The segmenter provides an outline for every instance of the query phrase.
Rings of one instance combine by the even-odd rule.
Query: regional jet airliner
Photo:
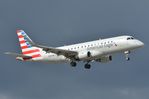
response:
[[[114,37],[110,38],[96,40],[82,43],[64,46],[58,47],[49,47],[37,44],[32,41],[26,33],[22,30],[16,30],[17,33],[20,45],[22,52],[21,54],[9,52],[4,53],[7,54],[9,54],[15,56],[17,60],[24,61],[41,62],[56,63],[60,63],[65,62],[70,63],[71,66],[74,67],[76,66],[78,62],[82,61],[85,63],[84,68],[86,69],[90,69],[91,67],[90,63],[95,61],[96,62],[106,63],[107,62],[112,61],[112,55],[116,53],[120,53],[121,52],[125,54],[125,57],[128,62],[130,60],[129,56],[130,52],[136,49],[144,46],[144,43],[139,40],[134,38],[135,37],[125,35],[123,36]]]

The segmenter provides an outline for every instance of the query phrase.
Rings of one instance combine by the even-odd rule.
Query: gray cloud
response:
[[[147,64],[149,55],[147,54],[149,49],[148,44],[149,43],[148,38],[149,37],[148,32],[149,21],[148,18],[149,17],[148,10],[149,1],[143,0],[96,0],[50,0],[35,1],[35,0],[26,1],[22,0],[0,0],[0,35],[1,45],[0,49],[1,53],[0,58],[1,62],[0,67],[0,99],[65,99],[69,98],[74,99],[81,99],[83,98],[88,99],[92,98],[97,99],[101,98],[104,99],[148,99],[149,97],[148,93],[149,89],[148,69],[149,69]],[[32,63],[26,63],[17,61],[11,57],[4,55],[3,52],[8,51],[20,52],[20,50],[15,30],[18,29],[23,29],[27,32],[34,41],[43,44],[50,46],[61,46],[65,44],[69,44],[92,40],[100,38],[110,37],[120,35],[132,35],[141,40],[145,43],[145,47],[132,53],[130,62],[125,62],[123,54],[114,55],[114,60],[107,64],[96,63],[92,63],[92,70],[83,70],[83,64],[79,63],[77,68],[72,68],[67,64],[54,64]]]

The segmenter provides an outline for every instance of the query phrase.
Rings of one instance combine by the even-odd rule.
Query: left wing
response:
[[[71,59],[75,59],[78,54],[78,52],[74,51],[72,51],[61,49],[49,47],[40,45],[34,45],[37,47],[41,48],[48,53],[51,53],[49,52],[54,53],[58,55],[62,55],[66,57],[67,58]]]

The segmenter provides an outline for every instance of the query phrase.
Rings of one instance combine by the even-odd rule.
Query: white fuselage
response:
[[[94,60],[99,58],[103,56],[110,55],[115,54],[113,53],[128,51],[133,50],[137,48],[142,47],[144,44],[140,41],[131,37],[132,36],[120,36],[116,37],[104,39],[97,40],[88,42],[82,43],[71,45],[59,47],[56,48],[61,49],[72,51],[74,51],[78,52],[78,55],[80,59],[80,61]],[[31,61],[39,61],[52,63],[63,62],[70,62],[71,60],[62,55],[58,55],[53,53],[47,53],[44,51],[42,51],[42,57],[41,57],[37,59]],[[85,56],[88,51],[92,52],[93,56],[91,57],[87,57],[83,56],[84,54]],[[42,50],[41,48],[40,50]]]

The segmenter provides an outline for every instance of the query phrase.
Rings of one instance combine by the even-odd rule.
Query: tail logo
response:
[[[41,57],[40,53],[40,49],[37,47],[32,46],[32,44],[30,42],[32,41],[28,36],[23,30],[17,30],[17,33],[19,40],[22,51],[23,54],[26,55],[32,56],[32,58],[34,58]]]

